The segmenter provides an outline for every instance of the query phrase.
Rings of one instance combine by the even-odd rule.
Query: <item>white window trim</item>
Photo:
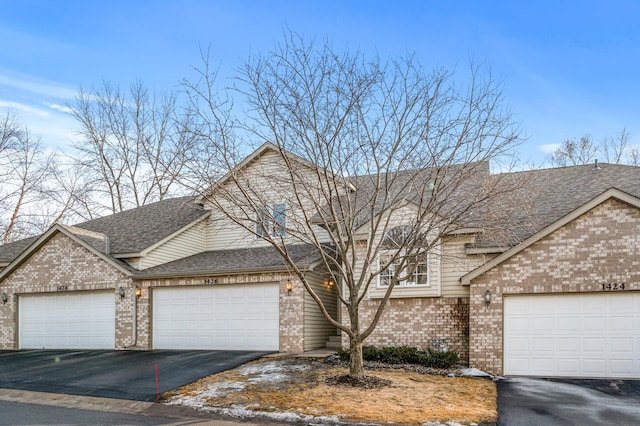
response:
[[[426,284],[418,284],[417,282],[413,281],[406,280],[400,281],[394,286],[394,290],[398,288],[411,288],[415,287],[420,288],[427,288],[431,287],[431,254],[427,252],[426,257],[424,261],[419,263],[426,266]],[[381,250],[378,257],[378,271],[381,268],[380,263],[382,257],[388,255],[392,255],[398,251],[394,250]],[[378,276],[377,288],[386,290],[388,286],[382,284],[383,275],[381,272]],[[418,271],[417,267],[415,272],[414,270],[414,276]],[[406,256],[406,254],[401,254],[400,257]]]
[[[266,236],[275,237],[286,237],[287,235],[286,229],[287,223],[287,215],[288,207],[286,203],[283,202],[279,203],[275,203],[262,206],[261,210],[270,214],[265,216],[265,215],[261,218],[258,211],[256,211],[255,235],[255,239],[260,239]],[[284,218],[283,224],[281,227],[276,220],[275,206],[284,206],[283,214]],[[267,232],[265,235],[260,223],[265,221],[266,218],[268,221],[265,227]]]
[[[442,290],[440,256],[439,257],[440,249],[437,247],[427,253],[428,274],[428,281],[429,285],[416,285],[394,286],[390,296],[392,299],[401,298],[429,298],[442,296]],[[368,291],[368,298],[375,299],[381,298],[385,296],[389,287],[380,285],[380,275],[377,276],[378,281],[371,286]],[[375,266],[379,272],[379,262]],[[380,254],[384,254],[384,249]]]

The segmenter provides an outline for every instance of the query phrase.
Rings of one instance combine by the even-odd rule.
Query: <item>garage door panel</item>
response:
[[[74,292],[55,294],[23,295],[19,297],[19,347],[23,349],[113,349],[115,345],[115,295],[111,290],[102,292]]]
[[[504,374],[510,375],[602,377],[640,378],[640,292],[621,292],[615,293],[508,296],[504,298]],[[514,309],[525,305],[528,310]],[[553,307],[554,311],[550,312],[548,307]],[[528,317],[528,322],[522,317]],[[528,353],[523,353],[528,348]]]
[[[555,299],[553,303],[546,304],[543,308],[543,312],[555,313],[556,312],[563,312],[567,314],[574,314],[582,311],[581,301],[574,299],[567,298],[563,299]]]
[[[580,360],[576,358],[558,358],[556,362],[558,370],[562,372],[566,375],[576,375],[579,371],[579,366]]]
[[[556,347],[559,355],[565,355],[568,353],[574,353],[579,352],[580,348],[580,339],[575,337],[571,338],[563,337],[556,340]]]
[[[614,333],[621,331],[625,334],[630,331],[634,329],[634,319],[632,315],[614,315],[609,318],[609,330]]]
[[[562,320],[557,323],[557,330],[561,333],[570,335],[581,329],[580,328],[580,324],[581,322],[579,317],[575,316],[565,316]]]
[[[533,368],[539,371],[543,372],[543,374],[550,374],[553,370],[554,365],[554,361],[553,358],[546,358],[540,357],[533,360]]]
[[[535,333],[542,333],[546,334],[547,333],[554,328],[554,319],[551,317],[537,317],[530,320],[530,332]]]
[[[257,285],[241,285],[206,287],[181,287],[154,289],[153,294],[153,335],[154,349],[213,349],[236,350],[279,350],[279,284]],[[172,299],[179,300],[181,303],[173,303]]]

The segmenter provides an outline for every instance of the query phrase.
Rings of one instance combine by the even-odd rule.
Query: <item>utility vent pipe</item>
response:
[[[602,168],[599,165],[597,158],[596,160],[595,158],[593,170],[599,170]]]
[[[110,240],[109,236],[105,236],[105,254],[109,255],[110,253]]]

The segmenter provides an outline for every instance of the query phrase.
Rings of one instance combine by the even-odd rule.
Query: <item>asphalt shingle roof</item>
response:
[[[207,214],[201,205],[197,204],[194,197],[181,197],[161,201],[75,225],[74,226],[88,230],[101,233],[109,237],[110,241],[110,250],[112,254],[133,253],[140,252],[167,237],[197,219]]]
[[[597,170],[593,164],[558,168],[542,169],[513,173],[495,175],[495,179],[499,179],[499,185],[506,189],[512,187],[516,189],[496,198],[489,203],[487,211],[479,222],[480,225],[490,227],[502,221],[504,227],[510,227],[511,240],[508,245],[516,244],[570,213],[612,187],[640,198],[640,167],[600,163]],[[477,242],[477,246],[495,245],[491,240],[491,236],[489,232]]]
[[[76,228],[80,228],[109,236],[110,242],[110,255],[140,252],[174,233],[199,218],[208,214],[201,205],[197,204],[194,197],[181,197],[161,201],[82,223],[73,226]],[[10,262],[17,257],[34,242],[40,237],[35,236],[0,246],[0,262]],[[100,251],[104,253],[104,241],[99,241],[86,236],[79,237]]]
[[[259,247],[253,248],[210,251],[200,253],[141,271],[135,274],[137,278],[144,278],[150,276],[185,276],[190,274],[199,275],[230,273],[252,270],[287,269],[287,264],[274,247]],[[300,244],[288,246],[287,249],[290,256],[298,266],[304,269],[319,260],[320,256],[317,248],[311,245]]]
[[[16,241],[5,245],[0,245],[0,263],[8,263],[17,257],[34,242],[39,238],[39,236],[35,236]]]
[[[475,212],[466,225],[475,225],[486,229],[485,234],[476,241],[475,247],[500,246],[507,247],[518,243],[566,215],[610,188],[615,188],[640,198],[640,167],[601,163],[596,170],[593,164],[492,175],[503,194],[493,199],[483,208]],[[136,253],[144,250],[208,213],[192,196],[166,200],[79,224],[75,227],[103,234],[110,237],[110,254]],[[285,264],[273,248],[252,248],[240,250],[227,250],[202,253],[142,271],[138,274],[149,274],[206,272],[279,267]],[[8,263],[14,259],[39,237],[32,237],[0,246],[0,263]],[[314,257],[310,247],[300,246],[295,251],[296,260],[306,264]],[[352,181],[362,190],[367,191],[366,176]],[[86,241],[102,251],[103,241]],[[452,200],[463,195],[469,189],[462,187]],[[506,236],[499,238],[502,230]]]

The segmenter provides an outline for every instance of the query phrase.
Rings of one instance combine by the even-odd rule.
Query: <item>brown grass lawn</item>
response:
[[[436,421],[442,422],[453,421],[465,424],[472,423],[491,423],[497,420],[496,388],[494,382],[484,379],[435,376],[400,370],[388,370],[368,371],[367,374],[390,380],[392,385],[379,389],[364,389],[345,386],[332,386],[325,383],[326,378],[347,373],[346,369],[326,365],[319,362],[293,359],[263,360],[249,364],[252,374],[248,374],[242,367],[205,378],[166,395],[166,399],[170,400],[174,397],[195,396],[206,393],[205,405],[214,408],[221,408],[241,405],[255,411],[278,412],[288,412],[318,416],[337,416],[344,420],[366,421],[384,423],[417,424]],[[287,367],[295,366],[292,372],[286,367],[272,381],[268,375],[255,374],[262,362],[267,368],[275,362],[286,363]],[[211,388],[217,388],[217,392],[211,392]],[[240,389],[239,383],[245,385]]]

